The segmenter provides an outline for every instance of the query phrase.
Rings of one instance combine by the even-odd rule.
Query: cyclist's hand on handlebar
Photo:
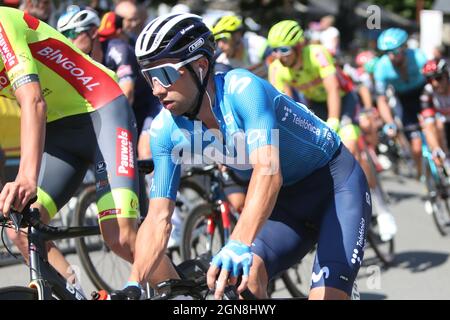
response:
[[[207,283],[210,290],[214,291],[214,295],[215,299],[222,299],[226,286],[231,285],[235,285],[239,276],[242,274],[242,280],[237,290],[239,294],[247,288],[249,274],[252,263],[253,256],[252,255],[251,248],[243,243],[235,240],[230,240],[213,259],[207,274]]]
[[[390,137],[395,137],[397,134],[397,125],[394,123],[386,123],[383,127],[383,132]]]
[[[435,148],[432,152],[432,157],[437,166],[443,166],[444,162],[444,161],[446,158],[445,152],[440,148],[438,147],[439,148]]]
[[[2,190],[0,194],[0,213],[7,217],[11,208],[19,212],[21,212],[30,200],[35,197],[37,193],[37,189],[36,182],[30,179],[23,177],[18,176],[14,182],[6,183]]]

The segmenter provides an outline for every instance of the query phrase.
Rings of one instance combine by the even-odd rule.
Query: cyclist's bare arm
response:
[[[282,185],[282,180],[281,169],[279,163],[279,152],[277,147],[267,145],[259,148],[253,151],[250,156],[250,161],[253,165],[253,171],[249,185],[246,199],[243,211],[230,238],[236,240],[240,241],[250,246],[259,231],[273,210],[277,197],[279,191]]]
[[[341,111],[341,99],[339,93],[339,83],[336,75],[334,74],[328,76],[323,79],[323,83],[327,93],[328,118],[333,118],[340,119]]]
[[[438,131],[435,122],[429,122],[425,121],[422,126],[428,144],[431,150],[434,150],[441,147],[439,143],[438,136]]]
[[[174,208],[174,202],[167,198],[156,198],[150,200],[150,202],[147,216],[143,223],[139,228],[136,243],[135,259],[130,277],[130,281],[136,281],[143,284],[150,281],[153,285],[169,278],[174,279],[179,278],[169,259],[165,254],[172,226],[171,223],[171,218]]]
[[[387,97],[385,95],[381,95],[377,97],[377,106],[381,117],[385,123],[393,123],[394,121],[392,115],[391,110],[389,106],[387,101]]]
[[[358,92],[361,98],[363,105],[365,109],[371,109],[372,105],[372,96],[369,89],[364,85],[360,85],[358,89]]]
[[[433,157],[437,165],[443,165],[442,161],[445,157],[445,152],[444,154],[445,146],[441,145],[439,137],[439,133],[434,115],[434,112],[431,116],[426,114],[427,110],[424,110],[419,117],[422,129],[425,135],[425,138],[429,147],[432,152]]]
[[[30,199],[36,195],[37,191],[37,181],[43,152],[45,137],[46,115],[46,103],[41,93],[41,88],[39,82],[33,81],[19,87],[15,92],[16,97],[21,109],[21,159],[18,173],[15,181],[5,185],[0,195],[0,209],[2,213],[7,213],[11,205],[20,212]]]
[[[130,105],[130,107],[133,103],[134,99],[134,92],[135,84],[133,80],[126,80],[124,81],[120,81],[119,85],[127,98]]]

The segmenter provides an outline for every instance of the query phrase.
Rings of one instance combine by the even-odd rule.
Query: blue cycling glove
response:
[[[253,255],[250,247],[246,245],[239,241],[234,240],[230,240],[220,251],[212,260],[212,264],[217,267],[223,269],[230,271],[232,277],[238,277],[241,273],[245,276],[249,275],[251,264],[252,266]]]

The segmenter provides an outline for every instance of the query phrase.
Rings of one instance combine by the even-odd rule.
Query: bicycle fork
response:
[[[52,292],[55,291],[60,298],[70,300],[86,300],[86,297],[79,291],[66,279],[53,268],[48,261],[47,247],[45,241],[36,229],[29,225],[28,231],[29,249],[30,281],[29,287],[37,290],[39,300],[52,300],[53,298]],[[51,279],[51,282],[47,280],[45,279]]]
[[[221,221],[222,221],[223,229],[224,243],[227,243],[231,234],[231,219],[230,217],[231,211],[229,203],[219,200],[217,203],[218,208],[217,213],[220,213]],[[207,220],[207,233],[208,237],[207,246],[207,250],[212,253],[212,242],[216,225],[215,219],[217,216],[217,214],[211,214]]]
[[[228,241],[231,234],[231,221],[230,216],[231,212],[229,203],[228,202],[220,201],[220,209],[221,215],[224,231],[224,243],[226,244]]]

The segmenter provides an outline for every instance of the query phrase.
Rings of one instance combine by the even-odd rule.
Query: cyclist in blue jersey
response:
[[[420,170],[419,166],[421,155],[420,127],[418,117],[421,111],[420,97],[425,85],[425,78],[421,72],[423,66],[427,61],[425,55],[418,49],[411,49],[407,48],[406,44],[408,37],[407,31],[397,28],[391,28],[382,32],[377,41],[378,49],[385,53],[378,61],[374,70],[375,88],[377,96],[377,105],[381,116],[386,124],[384,129],[390,136],[395,136],[397,130],[397,126],[394,121],[387,100],[386,91],[389,85],[394,89],[402,107],[402,113],[401,118],[407,138],[410,140],[413,157],[417,164],[418,174],[420,174]]]
[[[208,286],[214,290],[216,298],[221,299],[226,285],[236,283],[238,277],[243,276],[237,291],[241,292],[248,286],[257,297],[266,297],[267,281],[295,264],[317,243],[317,254],[312,272],[311,299],[349,299],[364,253],[365,237],[371,215],[371,198],[364,174],[358,163],[342,143],[336,133],[304,106],[276,90],[270,83],[244,69],[235,69],[223,74],[213,74],[214,38],[199,16],[191,14],[169,14],[155,19],[146,26],[138,37],[135,50],[141,70],[164,107],[151,126],[151,146],[155,167],[148,213],[138,232],[135,260],[129,280],[124,289],[112,294],[118,296],[137,297],[140,293],[140,286],[149,280],[152,285],[169,278],[179,278],[165,252],[171,229],[171,217],[179,184],[181,163],[197,163],[220,162],[250,179],[246,201],[240,217],[228,243],[214,256],[207,276]]]

